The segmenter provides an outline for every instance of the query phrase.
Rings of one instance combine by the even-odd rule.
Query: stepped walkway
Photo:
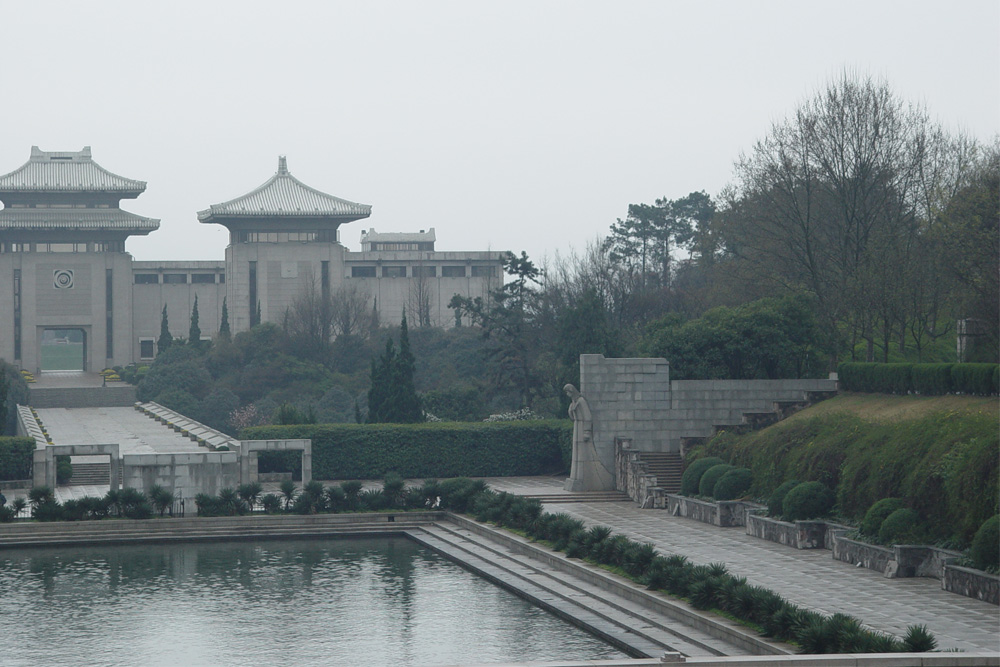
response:
[[[909,625],[924,624],[937,637],[940,648],[967,651],[1000,651],[1000,607],[944,591],[936,579],[924,578],[886,579],[879,573],[835,560],[827,550],[799,550],[748,536],[741,528],[720,528],[688,519],[671,516],[666,510],[640,509],[634,504],[617,502],[579,502],[545,507],[547,511],[566,513],[582,520],[589,525],[604,525],[637,541],[653,543],[661,554],[682,554],[696,563],[723,562],[733,574],[746,577],[750,583],[771,589],[798,605],[828,614],[845,613],[857,617],[870,627],[902,637]],[[536,478],[491,478],[487,480],[492,489],[523,495],[543,496],[561,489],[562,479]]]

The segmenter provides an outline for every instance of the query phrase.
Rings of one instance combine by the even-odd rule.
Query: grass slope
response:
[[[753,473],[752,495],[764,499],[785,480],[820,481],[836,491],[839,513],[846,518],[859,521],[871,505],[885,497],[898,497],[921,514],[930,540],[968,544],[980,524],[998,511],[998,470],[1000,466],[999,399],[955,396],[918,397],[865,394],[844,394],[811,407],[769,428],[740,436],[725,431],[690,453],[687,460],[716,455],[735,465],[750,468]]]

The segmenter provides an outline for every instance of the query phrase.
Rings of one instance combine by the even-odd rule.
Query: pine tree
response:
[[[173,338],[169,330],[168,321],[167,308],[166,304],[164,304],[161,317],[161,326],[160,335],[157,341],[157,354],[161,354],[169,348],[173,342]]]
[[[200,345],[201,336],[201,332],[199,324],[198,299],[196,294],[191,315],[188,340],[188,344],[196,348]]]
[[[231,336],[226,296],[223,298],[221,321],[219,332],[219,337],[225,340],[229,340]]]

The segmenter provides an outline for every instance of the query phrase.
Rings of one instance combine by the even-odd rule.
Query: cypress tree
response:
[[[405,310],[404,309],[400,330],[400,350],[397,361],[395,382],[397,383],[396,400],[396,413],[397,421],[403,423],[417,423],[423,421],[423,413],[421,407],[421,402],[414,386],[415,360],[411,351],[408,336],[408,329]]]
[[[219,337],[226,340],[229,340],[231,336],[227,304],[226,296],[224,298],[222,308],[221,322],[219,330]]]
[[[397,354],[391,337],[387,340],[385,350],[380,359],[371,361],[371,386],[368,396],[369,409],[367,423],[414,423],[424,421],[419,397],[416,393],[413,380],[415,361],[410,348],[407,325],[404,313],[400,331],[400,350]]]
[[[196,294],[191,315],[188,340],[188,344],[196,348],[200,345],[201,333],[199,323],[198,298]]]
[[[161,326],[160,335],[157,341],[157,354],[161,354],[169,348],[173,342],[173,338],[169,330],[168,324],[167,307],[164,303],[161,316]]]

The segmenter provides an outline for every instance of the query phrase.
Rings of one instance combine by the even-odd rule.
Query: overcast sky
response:
[[[146,193],[122,208],[161,220],[160,231],[127,242],[135,259],[223,259],[228,236],[224,227],[197,223],[196,212],[249,191],[273,176],[281,153],[295,177],[325,192],[374,207],[371,218],[341,227],[344,244],[357,251],[362,228],[401,232],[436,227],[439,250],[525,250],[536,259],[581,248],[626,214],[627,205],[704,190],[715,196],[731,179],[733,161],[801,102],[845,70],[885,78],[902,99],[923,103],[942,124],[989,141],[1000,129],[1000,1],[885,1],[520,2],[294,2],[143,2],[0,0],[0,175],[26,162],[32,144],[47,150],[76,150],[90,144],[95,160],[112,172],[149,182]]]

